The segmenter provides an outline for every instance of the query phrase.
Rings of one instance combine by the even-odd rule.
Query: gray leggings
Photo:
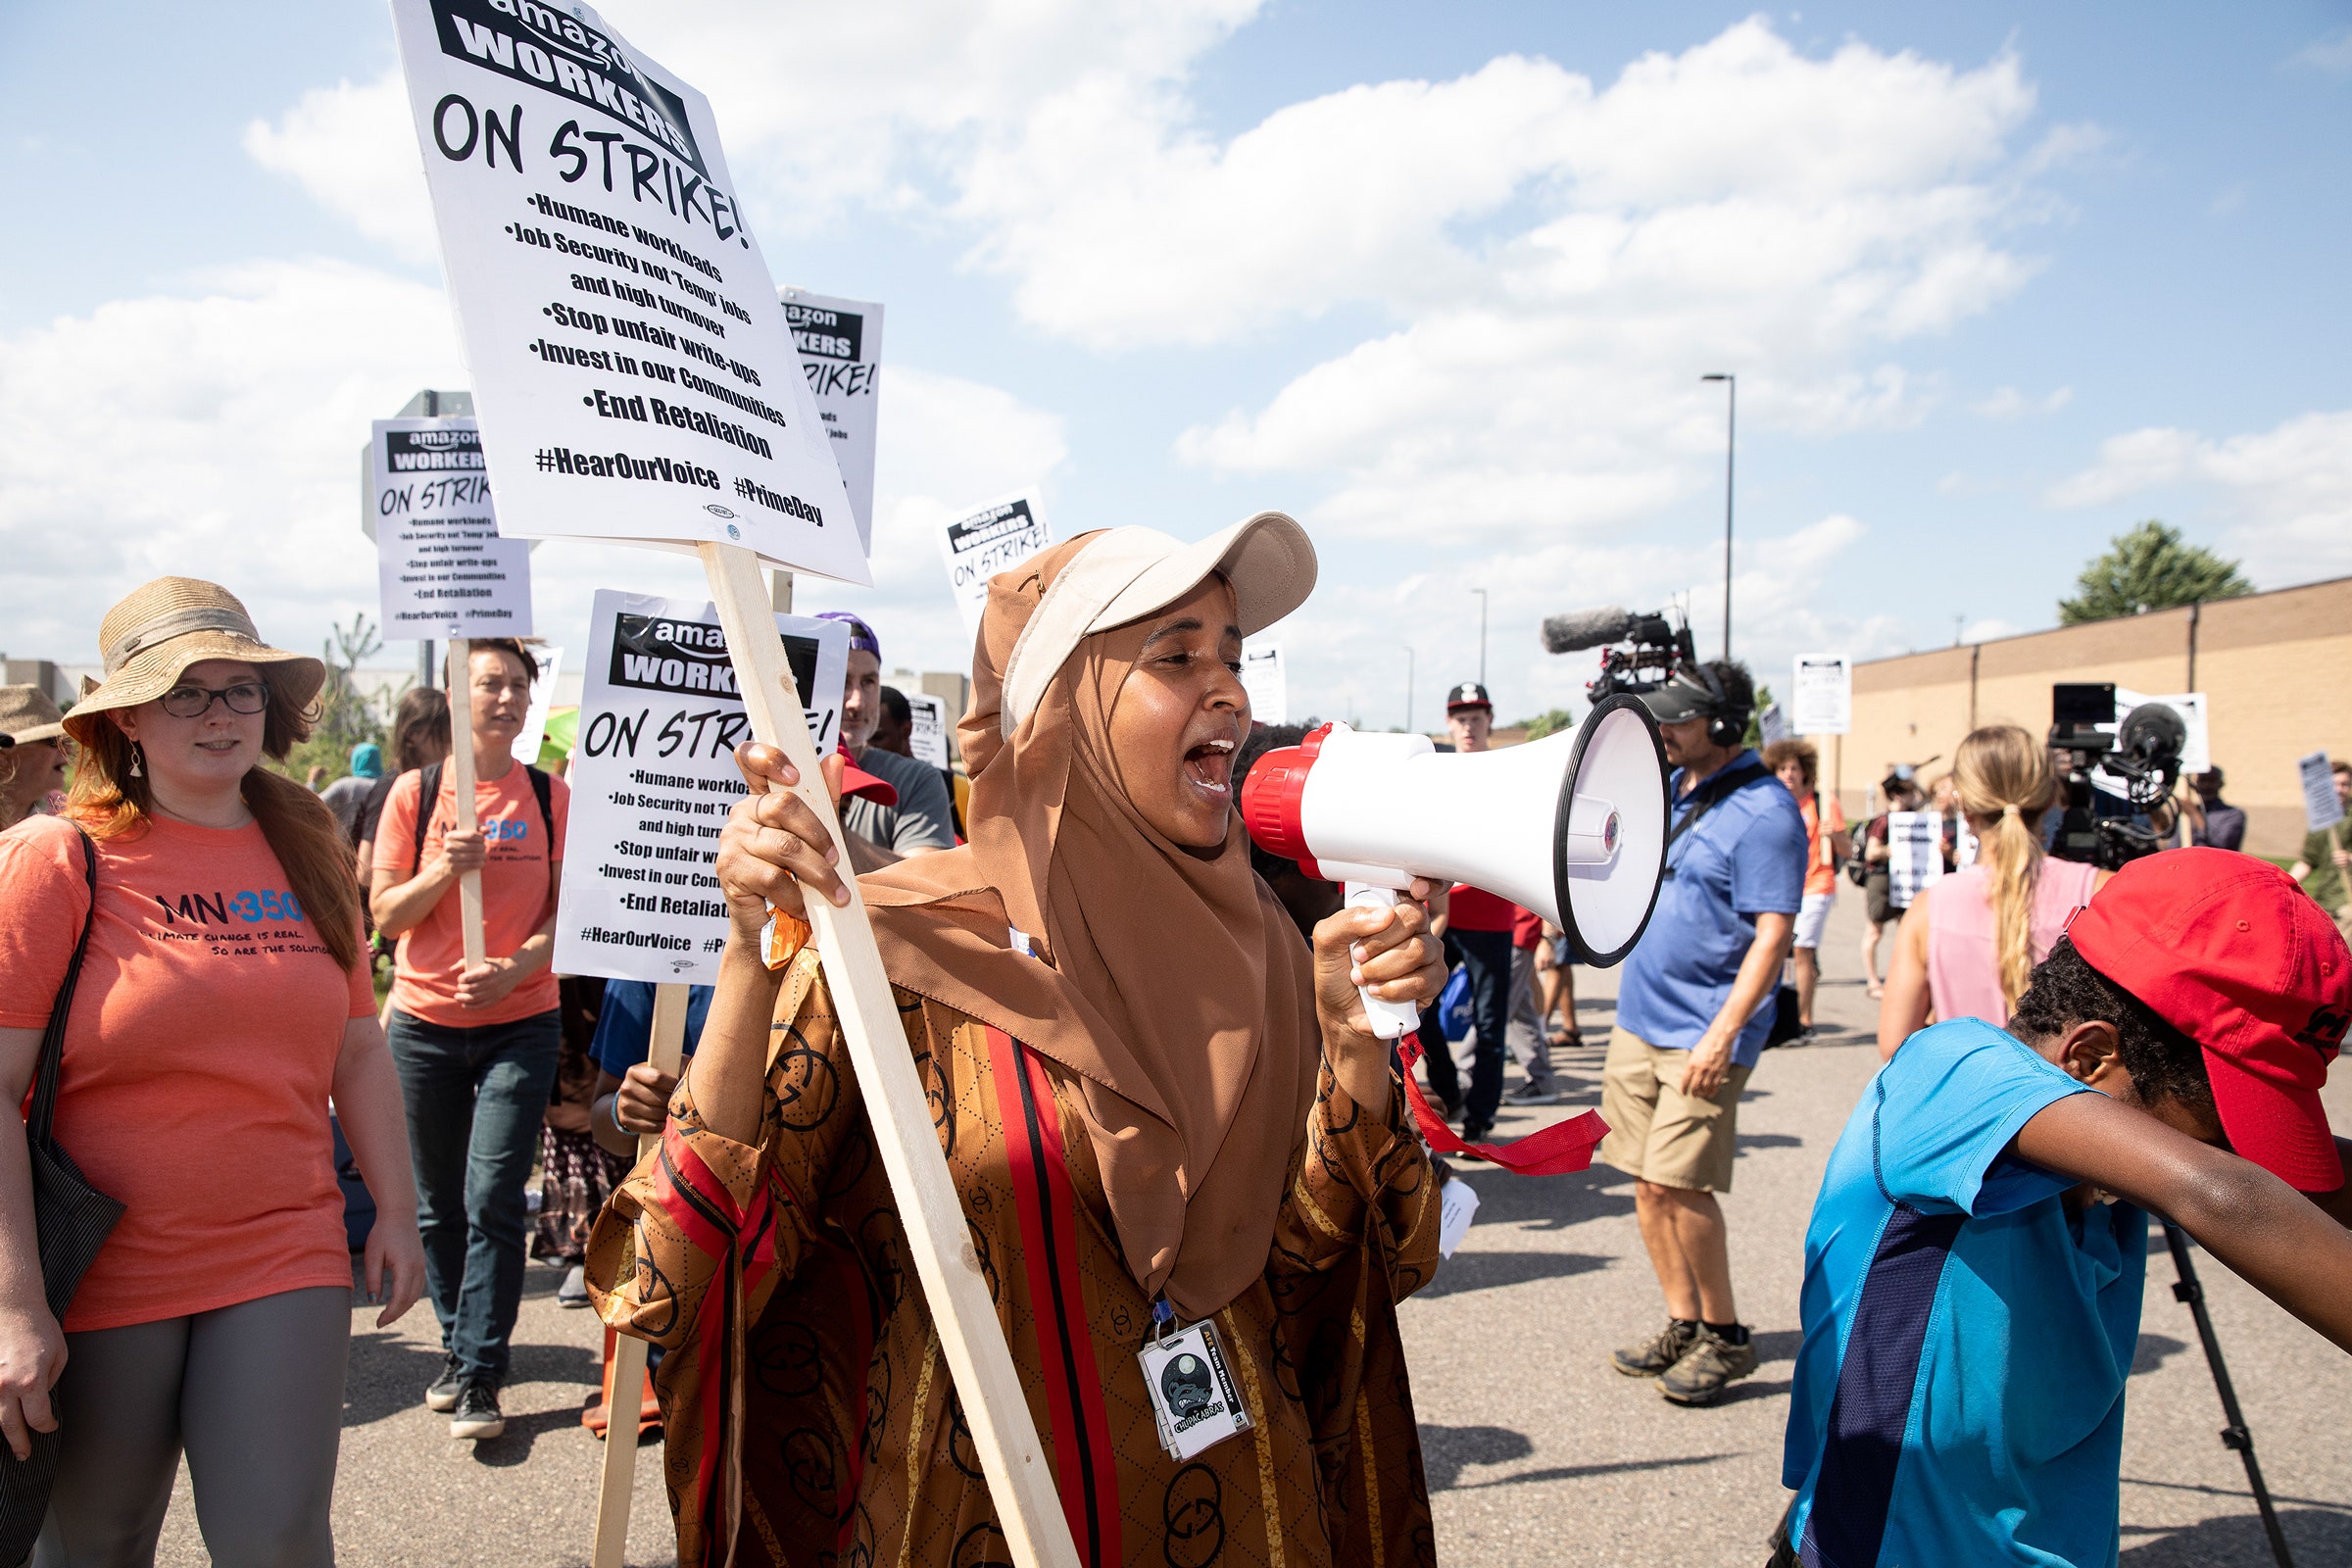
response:
[[[329,1511],[340,1432],[351,1308],[349,1289],[328,1287],[286,1292],[189,1316],[68,1335],[68,1363],[54,1394],[64,1444],[51,1507],[33,1558],[34,1568],[151,1568],[183,1447],[191,1474],[198,1524],[218,1568],[321,1568],[334,1562]]]

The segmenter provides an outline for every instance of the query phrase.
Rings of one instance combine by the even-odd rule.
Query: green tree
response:
[[[1760,684],[1755,689],[1755,693],[1743,738],[1743,745],[1753,748],[1761,748],[1764,744],[1761,726],[1761,716],[1766,709],[1774,707],[1776,700],[1769,684]]]
[[[2076,597],[2058,602],[2061,624],[2072,625],[2247,594],[2254,590],[2235,562],[2226,561],[2200,546],[2184,544],[2180,532],[2154,518],[2111,539],[2111,549],[2088,564],[2078,578]]]
[[[1559,731],[1574,728],[1577,721],[1568,710],[1555,708],[1538,716],[1520,720],[1517,727],[1524,727],[1529,742],[1540,740]]]

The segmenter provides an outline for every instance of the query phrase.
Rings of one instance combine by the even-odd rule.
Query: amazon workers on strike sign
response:
[[[526,0],[393,0],[400,50],[503,529],[509,537],[592,536],[669,544],[698,540],[745,545],[774,563],[862,584],[870,581],[858,531],[781,303],[735,200],[706,98],[628,47],[584,4],[556,9]]]
[[[599,591],[595,599],[570,782],[573,794],[553,962],[560,972],[664,983],[713,983],[727,933],[726,907],[712,870],[717,840],[732,807],[747,791],[731,752],[751,732],[716,612],[709,604]],[[774,618],[804,702],[806,721],[820,757],[836,749],[850,630],[839,621],[780,615]]]

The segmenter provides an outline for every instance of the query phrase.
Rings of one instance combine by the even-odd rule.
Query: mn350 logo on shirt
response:
[[[170,894],[151,895],[162,909],[168,924],[175,925],[183,920],[200,925],[257,924],[267,922],[301,921],[307,917],[295,895],[289,890],[243,890],[235,892],[180,893],[175,900]]]

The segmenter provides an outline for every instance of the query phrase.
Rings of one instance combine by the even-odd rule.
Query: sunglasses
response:
[[[162,697],[161,706],[168,714],[184,719],[200,718],[208,712],[216,701],[223,703],[231,712],[249,715],[263,712],[269,705],[270,689],[266,682],[255,680],[238,682],[222,689],[212,689],[191,684],[176,685]]]

